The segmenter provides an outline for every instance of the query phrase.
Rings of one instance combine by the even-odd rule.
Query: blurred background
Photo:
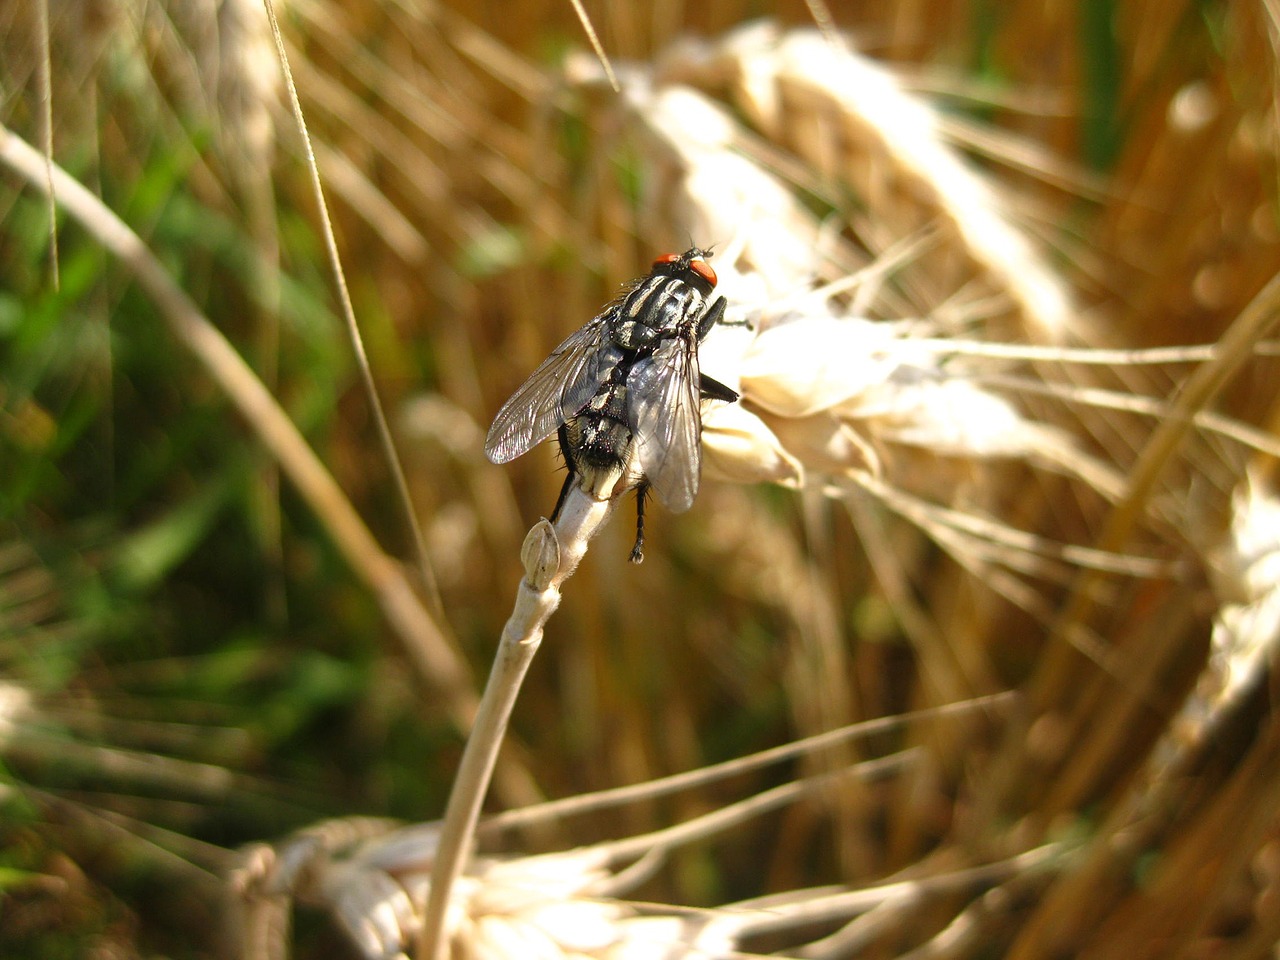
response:
[[[1066,446],[982,454],[859,434],[884,462],[830,463],[782,441],[800,473],[720,462],[688,515],[651,510],[645,564],[628,566],[629,506],[620,511],[570,583],[519,701],[491,808],[588,792],[706,765],[856,721],[1017,689],[1016,706],[965,720],[915,723],[837,758],[841,764],[912,744],[930,756],[910,775],[813,799],[674,857],[638,898],[702,906],[823,884],[866,885],[911,869],[954,868],[1070,837],[1080,855],[986,905],[974,889],[916,909],[862,944],[860,955],[1273,957],[1280,932],[1280,730],[1272,711],[1276,571],[1259,566],[1280,547],[1271,493],[1278,409],[1270,282],[1280,266],[1276,84],[1280,7],[1271,0],[890,3],[588,2],[587,10],[623,87],[610,89],[570,4],[285,0],[275,5],[326,192],[351,296],[434,574],[425,585],[345,331],[305,161],[263,7],[255,0],[41,2],[0,7],[0,122],[53,159],[127,222],[280,402],[440,624],[459,673],[425,677],[323,514],[298,495],[274,457],[122,265],[74,217],[58,216],[56,246],[41,188],[0,164],[0,955],[19,957],[212,957],[232,851],[330,817],[360,814],[424,821],[441,815],[473,703],[514,595],[524,531],[552,508],[563,475],[550,444],[500,469],[481,454],[491,416],[550,349],[662,252],[768,234],[789,244],[725,270],[724,294],[754,319],[780,315],[787,296],[867,270],[892,274],[868,295],[835,294],[834,315],[922,323],[931,335],[1075,350],[1221,345],[1154,363],[1117,352],[1088,364],[1028,353],[1012,368],[969,366]],[[803,764],[573,823],[559,845],[652,830],[809,771]],[[324,917],[300,912],[293,956],[355,956]],[[859,66],[818,79],[785,44],[804,36]],[[959,945],[934,939],[964,914],[982,934]],[[813,340],[814,365],[860,361]],[[744,173],[738,204],[712,190],[739,174]],[[892,77],[892,110],[874,84]]]

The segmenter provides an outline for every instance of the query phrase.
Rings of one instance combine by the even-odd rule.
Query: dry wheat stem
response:
[[[618,498],[597,500],[575,486],[566,497],[554,527],[544,518],[529,531],[520,554],[526,572],[518,587],[513,611],[504,627],[494,662],[451,792],[441,827],[440,845],[432,871],[416,954],[422,960],[444,960],[451,937],[445,921],[452,890],[464,867],[508,722],[523,679],[542,640],[544,624],[559,605],[561,584],[575,571],[591,540],[607,520]]]
[[[835,888],[797,890],[709,910],[694,910],[666,904],[628,904],[611,900],[649,876],[675,846],[706,839],[833,785],[848,775],[867,782],[896,772],[920,753],[917,748],[838,771],[782,785],[672,827],[643,835],[560,852],[526,857],[480,857],[469,871],[452,918],[466,949],[480,949],[471,938],[486,922],[486,915],[511,909],[509,896],[566,907],[641,908],[642,912],[697,921],[687,925],[679,949],[700,949],[713,937],[725,945],[754,932],[781,932],[806,926],[816,919],[842,919],[891,902],[902,907],[967,886],[995,882],[1011,865],[1018,870],[1032,870],[1045,853],[1033,851],[1006,862],[890,882],[851,892]],[[235,879],[249,905],[279,894],[326,905],[370,957],[397,956],[414,929],[412,900],[423,895],[432,858],[440,853],[437,824],[419,824],[386,832],[386,821],[338,821],[308,829],[277,848],[252,850]],[[621,924],[613,931],[615,942],[641,948],[645,938]],[[542,877],[559,887],[544,888]]]
[[[962,702],[862,722],[732,760],[653,781],[537,805],[493,815],[477,826],[477,836],[493,835],[504,829],[543,823],[627,803],[644,802],[679,791],[688,790],[799,757],[811,756],[838,744],[899,729],[914,721],[940,719],[982,711],[999,710],[1009,704],[1015,694],[1006,692]],[[743,811],[756,815],[780,803],[795,800],[839,776],[854,775],[865,782],[894,772],[915,755],[910,750],[789,786],[787,794],[766,793],[688,821],[673,831],[661,830],[643,836],[597,845],[609,862],[657,854],[680,843],[703,839],[744,819]],[[438,852],[440,827],[437,822],[400,826],[391,821],[360,818],[354,822],[371,824],[377,829],[352,835],[352,817],[313,826],[297,836],[328,838],[320,852],[334,853],[354,840],[376,839],[376,846],[359,855],[371,867],[403,873],[428,871]],[[276,876],[273,889],[290,889],[291,879]],[[628,883],[619,873],[613,882],[620,886]],[[281,852],[278,859],[294,859]]]
[[[408,483],[380,399],[354,312],[317,164],[272,1],[263,0],[297,128],[301,137],[330,267],[335,283],[343,316],[386,462],[394,480],[399,504],[413,539],[418,568],[431,610],[437,620],[444,622],[442,605],[435,576],[408,488]]]
[[[924,898],[906,896],[897,901],[891,900],[872,907],[846,923],[839,929],[825,938],[807,943],[791,952],[800,960],[837,960],[841,958],[857,956],[878,938],[903,925],[905,913],[922,902]]]
[[[59,204],[129,269],[157,307],[178,342],[191,351],[233,403],[323,523],[347,562],[372,592],[423,677],[439,691],[456,726],[468,730],[477,708],[467,667],[419,601],[397,562],[383,552],[343,492],[286,414],[234,348],[175,283],[139,237],[98,198],[55,164],[52,174]],[[36,189],[44,188],[45,158],[0,124],[0,159]]]
[[[913,337],[911,346],[924,350],[933,350],[942,355],[954,355],[1106,366],[1165,365],[1179,363],[1197,363],[1212,360],[1221,353],[1221,343],[1145,348],[1118,349],[1098,348],[1078,348],[1031,344],[943,338]],[[1263,342],[1259,342],[1258,347],[1266,346]]]
[[[615,93],[621,92],[619,84],[610,61],[602,45],[592,22],[583,5],[581,0],[569,0],[581,24],[596,55],[610,85]]]
[[[1175,413],[1167,400],[1102,388],[1058,383],[1037,379],[984,373],[972,376],[972,382],[1024,393],[1050,397],[1092,407],[1134,413],[1162,420],[1174,417]],[[1193,414],[1193,424],[1202,431],[1213,433],[1280,460],[1280,437],[1231,417],[1208,410],[1202,410]]]
[[[934,897],[953,895],[975,886],[1000,883],[1029,873],[1056,869],[1071,850],[1061,843],[1049,843],[1002,860],[915,879],[903,880],[797,900],[788,906],[776,905],[739,917],[728,911],[712,923],[731,927],[735,936],[742,937],[782,931],[809,923],[841,919],[889,904],[903,907]]]
[[[1002,917],[1016,909],[1020,903],[1033,900],[1061,871],[1032,870],[1017,875],[988,891],[955,916],[943,929],[927,942],[900,956],[895,960],[955,960],[981,954],[991,943],[990,927]]]
[[[966,715],[975,712],[1003,712],[1017,695],[1007,691],[953,703],[855,723],[839,729],[811,736],[749,755],[642,783],[603,790],[503,812],[488,817],[477,826],[479,835],[484,836],[515,828],[614,807],[627,803],[646,801],[703,786],[802,756],[812,756],[828,748],[899,729],[920,720],[935,720]]]
[[[913,747],[887,756],[855,764],[849,767],[779,785],[739,801],[721,806],[696,818],[622,841],[612,841],[599,845],[598,849],[607,854],[610,863],[629,860],[657,849],[668,849],[722,832],[749,821],[765,813],[795,802],[816,792],[850,778],[867,783],[898,773],[920,759],[923,754],[921,748]]]
[[[1175,576],[1181,568],[1179,562],[1129,554],[1117,553],[1055,541],[1029,532],[1016,529],[968,510],[950,508],[916,497],[883,482],[864,472],[851,472],[852,479],[902,516],[934,535],[941,526],[974,538],[974,542],[989,541],[992,545],[1033,557],[1060,560],[1066,564],[1063,569],[1087,568],[1145,578],[1157,578]]]

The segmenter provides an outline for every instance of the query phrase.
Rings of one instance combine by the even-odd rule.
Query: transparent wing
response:
[[[698,490],[700,473],[700,448],[699,371],[695,345],[685,336],[664,341],[651,356],[636,362],[629,376],[627,386],[629,424],[637,444],[640,466],[661,501],[674,512],[689,509]]]
[[[500,409],[488,433],[485,444],[485,453],[492,462],[499,464],[513,460],[550,435],[563,423],[578,413],[597,391],[621,356],[620,350],[608,341],[608,310],[589,322],[562,342]]]

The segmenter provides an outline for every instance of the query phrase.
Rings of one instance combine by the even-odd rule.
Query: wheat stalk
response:
[[[682,823],[647,834],[541,855],[474,854],[463,873],[452,879],[447,926],[454,956],[517,955],[539,943],[548,956],[619,957],[661,950],[674,957],[740,953],[746,940],[768,933],[800,937],[814,923],[943,897],[955,890],[981,888],[1026,871],[1037,872],[1061,857],[1063,851],[1050,846],[995,863],[926,875],[843,893],[824,888],[704,910],[627,902],[624,897],[682,845],[704,841],[831,787],[833,775],[790,782]],[[367,957],[401,957],[423,928],[416,906],[436,884],[435,865],[444,854],[443,823],[399,827],[384,821],[350,819],[317,825],[273,847],[256,847],[246,852],[233,885],[252,913],[280,896],[328,908]],[[1010,698],[998,696],[901,717],[882,718],[684,775],[498,815],[479,824],[484,836],[496,837],[517,826],[575,818],[602,807],[614,807],[705,786],[709,783],[933,718],[1001,709]],[[869,783],[897,776],[920,758],[909,752],[864,762],[837,775]]]
[[[919,71],[874,61],[824,20],[822,33],[764,24],[694,41],[617,3],[592,9],[603,45],[654,56],[616,62],[617,96],[593,57],[570,57],[562,74],[526,54],[537,4],[480,26],[449,10],[395,1],[370,10],[322,3],[291,3],[287,42],[348,235],[380,252],[360,265],[406,325],[429,336],[438,381],[401,419],[429,444],[409,480],[448,555],[459,621],[488,624],[474,599],[499,590],[502,557],[549,491],[519,499],[531,468],[494,472],[476,454],[496,390],[598,306],[597,279],[632,275],[639,255],[712,242],[732,321],[704,344],[703,369],[742,391],[743,403],[706,410],[703,497],[623,592],[606,555],[585,564],[557,622],[574,641],[554,644],[555,692],[532,679],[514,719],[547,734],[538,759],[550,785],[629,781],[648,766],[684,769],[695,795],[658,782],[631,793],[580,796],[486,820],[475,815],[516,686],[509,678],[467,775],[446,857],[439,825],[333,824],[265,851],[244,880],[255,957],[285,953],[290,900],[330,909],[368,956],[395,956],[416,939],[433,867],[458,876],[431,888],[457,955],[721,956],[767,949],[808,957],[1130,956],[1164,950],[1253,958],[1272,954],[1277,935],[1275,718],[1265,699],[1274,661],[1274,343],[1274,227],[1267,178],[1275,167],[1275,3],[1232,6],[1215,25],[1221,60],[1166,55],[1194,49],[1174,8],[1144,0],[1120,9],[1093,53],[1126,58],[1111,105],[1133,123],[1110,181],[1055,158],[1084,129],[1076,96],[1078,10],[1013,7],[991,42],[1020,45],[1029,95],[992,98],[987,112],[1022,139],[947,117],[903,77]],[[246,36],[221,88],[181,43],[209,14],[120,4],[108,34],[84,30],[82,63],[54,59],[54,101],[67,125],[87,100],[68,95],[110,35],[142,38],[168,74],[152,119],[196,164],[192,180],[218,201],[252,194],[187,136],[184,113],[237,115],[235,85],[256,80],[241,128],[258,158],[276,154],[277,89],[251,69],[265,33]],[[1026,694],[1000,710],[918,717],[880,741],[851,740],[795,760],[800,772],[727,799],[691,735],[702,722],[684,650],[710,689],[701,708],[753,717],[776,698],[768,730],[823,731],[904,707],[956,703],[1015,684]],[[706,859],[737,880],[744,848],[773,856],[745,867],[769,894],[700,910],[648,879],[693,838],[721,837]],[[551,555],[585,539],[534,527],[507,651],[530,656],[559,595]],[[552,830],[567,809],[607,811],[629,821],[610,841],[539,856],[519,826]],[[907,8],[874,39],[927,60],[956,40],[944,27],[913,37]],[[41,703],[17,686],[4,743],[18,750]],[[34,151],[22,177],[38,189],[48,170]],[[1018,195],[991,173],[992,160],[1015,172]],[[812,886],[819,871],[848,882],[842,890]],[[735,11],[711,5],[707,23],[731,22]],[[166,786],[195,769],[160,767]],[[570,846],[597,824],[566,826]],[[145,758],[118,750],[122,771]]]

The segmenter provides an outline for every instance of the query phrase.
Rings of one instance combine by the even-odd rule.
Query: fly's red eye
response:
[[[680,258],[681,254],[670,253],[657,258],[653,263],[654,268],[655,267],[667,265],[677,262]]]
[[[689,264],[689,269],[713,287],[717,284],[718,280],[717,276],[714,270],[705,260],[699,259],[692,259]]]

